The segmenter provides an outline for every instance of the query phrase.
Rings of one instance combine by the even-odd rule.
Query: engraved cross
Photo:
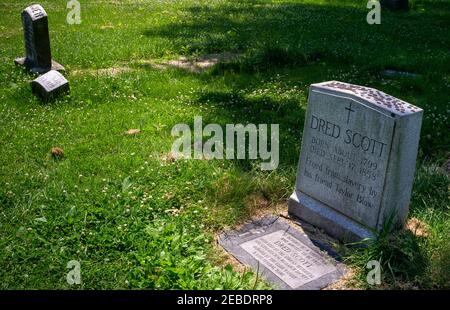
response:
[[[351,112],[355,112],[355,110],[353,110],[351,105],[352,105],[351,101],[349,104],[349,107],[344,108],[348,111],[347,120],[347,125],[349,122],[350,118],[350,114]]]

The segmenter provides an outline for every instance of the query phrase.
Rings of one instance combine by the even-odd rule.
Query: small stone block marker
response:
[[[403,225],[409,212],[409,206],[417,155],[423,110],[410,104],[375,89],[334,81],[311,85],[304,128],[295,190],[289,200],[289,214],[301,219],[323,229],[332,236],[345,242],[358,242],[365,238],[373,238],[376,231],[380,231],[386,222],[392,220],[392,228]]]
[[[48,24],[48,17],[46,12],[42,6],[38,4],[30,6],[23,10],[22,15],[22,21],[24,32],[24,36],[26,56],[27,57],[14,59],[17,65],[25,66],[26,69],[38,74],[46,73],[51,70],[64,71],[64,67],[56,62],[52,60],[51,54]]]
[[[270,216],[245,225],[241,230],[224,233],[219,236],[219,244],[242,263],[251,266],[254,271],[258,271],[266,280],[277,288],[290,290],[299,289],[320,289],[339,279],[345,272],[344,265],[340,263],[314,245],[310,239],[299,231],[277,217]]]
[[[33,93],[34,93],[40,97],[45,100],[50,100],[61,94],[69,91],[69,83],[65,77],[57,71],[53,70],[44,74],[33,80],[31,84]]]

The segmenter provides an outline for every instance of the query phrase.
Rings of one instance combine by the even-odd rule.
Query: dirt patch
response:
[[[219,53],[217,54],[210,54],[191,59],[185,57],[181,57],[177,59],[164,61],[160,60],[144,60],[125,62],[120,63],[119,65],[115,67],[96,69],[80,69],[71,71],[69,75],[78,76],[86,75],[99,76],[115,76],[124,73],[132,72],[140,69],[149,68],[160,70],[165,70],[171,68],[177,68],[196,73],[200,73],[212,67],[220,62],[228,62],[237,58],[240,55],[231,53]],[[101,26],[102,29],[109,29],[115,27],[110,25]],[[139,67],[137,69],[133,66]]]
[[[161,64],[154,62],[156,61],[148,60],[141,60],[137,62],[137,65],[141,68],[149,68],[159,70],[164,70],[168,69],[168,66],[166,65]]]
[[[64,152],[62,148],[57,147],[53,147],[50,152],[53,158],[56,159],[60,159],[64,156]]]
[[[178,153],[170,151],[166,154],[163,154],[159,156],[159,160],[164,163],[172,163],[178,160],[186,159],[185,155],[182,153]]]
[[[204,71],[212,67],[220,62],[229,62],[237,58],[240,55],[226,52],[222,53],[211,54],[200,56],[192,59],[185,57],[181,57],[177,59],[164,61],[159,61],[145,60],[140,62],[140,65],[149,66],[158,70],[162,70],[170,68],[177,68],[185,70],[190,72],[199,73]]]
[[[287,216],[287,207],[284,203],[272,204],[263,194],[259,193],[260,194],[255,194],[248,197],[245,202],[246,209],[248,210],[251,219],[261,218],[267,216],[273,215],[280,216]]]
[[[415,236],[422,237],[427,237],[429,234],[427,225],[418,219],[413,217],[409,219],[405,225],[405,229],[409,231],[415,235]]]
[[[122,67],[116,67],[97,69],[85,69],[75,70],[71,72],[71,75],[78,76],[84,75],[105,76],[115,76],[120,74],[134,71],[134,69],[129,67],[124,66]]]
[[[124,134],[129,135],[136,135],[140,133],[141,131],[138,129],[129,129],[128,131],[124,132]]]
[[[324,288],[322,289],[325,290],[358,290],[358,289],[355,285],[355,279],[356,271],[352,269],[347,266],[347,271],[343,277],[339,280],[331,284]]]

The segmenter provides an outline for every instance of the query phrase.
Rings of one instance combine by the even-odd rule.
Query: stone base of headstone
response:
[[[14,60],[15,65],[22,66],[26,69],[34,73],[39,74],[43,74],[49,72],[50,70],[54,70],[59,72],[63,72],[65,71],[65,67],[53,60],[52,61],[52,66],[53,67],[49,68],[31,67],[26,64],[26,60],[27,59],[25,57],[17,58]]]
[[[383,8],[386,8],[392,10],[407,10],[409,9],[409,5],[408,0],[381,0],[380,3]]]
[[[345,243],[350,243],[359,242],[365,239],[371,239],[375,238],[375,234],[369,229],[316,200],[305,194],[295,190],[288,202],[288,211],[289,215],[300,219],[315,226],[320,227],[327,233]]]
[[[34,93],[42,99],[48,101],[53,99],[60,95],[69,91],[69,83],[63,75],[57,71],[52,70],[40,76],[31,82],[32,89],[33,93]]]

